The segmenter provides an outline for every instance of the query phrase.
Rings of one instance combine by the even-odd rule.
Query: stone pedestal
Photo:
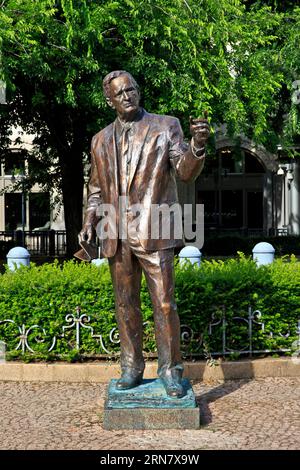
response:
[[[183,398],[174,398],[168,397],[160,379],[152,380],[144,380],[142,384],[129,390],[120,391],[116,389],[116,384],[117,380],[113,379],[109,384],[104,409],[104,417],[103,428],[109,430],[132,429],[138,429],[142,430],[151,429],[198,429],[200,426],[200,411],[197,406],[194,394],[189,379],[183,379],[183,384],[186,394]]]

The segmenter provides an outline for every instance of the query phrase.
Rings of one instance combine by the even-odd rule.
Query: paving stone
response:
[[[0,449],[56,449],[139,450],[161,450],[242,449],[300,449],[300,379],[280,377],[233,381],[212,384],[194,383],[193,387],[201,412],[201,428],[197,430],[152,430],[112,431],[104,430],[102,426],[104,401],[106,390],[106,384],[84,383],[78,384],[62,383],[0,382]]]

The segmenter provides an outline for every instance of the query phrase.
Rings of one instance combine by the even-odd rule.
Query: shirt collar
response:
[[[142,119],[144,112],[143,108],[139,108],[133,120],[132,121],[122,122],[118,116],[116,119],[116,123],[118,131],[122,132],[125,130],[131,129],[134,125],[134,124]]]

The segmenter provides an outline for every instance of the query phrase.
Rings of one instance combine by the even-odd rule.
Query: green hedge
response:
[[[195,332],[192,341],[183,341],[183,346],[188,352],[209,354],[222,349],[222,324],[214,327],[214,335],[208,335],[207,328],[213,314],[215,322],[220,321],[225,310],[227,323],[228,347],[235,349],[247,348],[247,322],[231,320],[237,316],[247,318],[249,305],[262,312],[262,320],[265,324],[265,332],[258,324],[253,327],[253,349],[269,349],[288,348],[297,339],[296,330],[297,322],[300,317],[300,265],[294,257],[278,259],[270,266],[257,268],[253,261],[240,254],[239,259],[232,259],[225,261],[203,261],[200,268],[186,264],[183,268],[176,264],[176,297],[181,323],[187,336],[191,329]],[[115,328],[113,291],[109,271],[106,265],[100,267],[68,260],[62,266],[58,262],[36,266],[32,263],[30,269],[25,267],[15,272],[6,272],[0,276],[0,321],[10,319],[16,323],[4,323],[0,325],[0,340],[7,342],[8,358],[18,357],[27,360],[34,358],[75,360],[78,356],[75,346],[75,328],[65,330],[65,336],[61,339],[62,327],[69,324],[64,320],[67,314],[76,312],[76,307],[80,306],[82,314],[89,315],[91,321],[85,324],[93,327],[95,335],[101,335],[104,346],[113,352],[118,352],[118,345],[110,342],[110,331]],[[146,352],[155,352],[155,342],[153,334],[152,308],[144,279],[141,294],[143,316],[146,323],[144,344]],[[98,355],[104,353],[100,343],[92,339],[89,329],[81,328],[80,355]],[[19,342],[17,326],[25,324],[25,331],[37,324],[41,329],[33,329],[28,336],[28,343],[36,352],[23,355],[21,349],[14,351]],[[56,347],[50,354],[48,350],[54,336],[58,337]],[[36,336],[39,341],[43,338],[45,342],[35,342]],[[290,334],[287,338],[283,337],[289,330]],[[43,327],[46,335],[41,335]]]

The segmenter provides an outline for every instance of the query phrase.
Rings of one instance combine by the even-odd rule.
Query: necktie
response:
[[[121,146],[122,158],[128,159],[129,141],[128,135],[131,128],[131,123],[125,123],[122,128],[122,137]]]
[[[132,124],[133,123],[126,123],[122,126],[121,143],[121,154],[122,170],[123,190],[123,194],[126,194],[126,188],[129,174],[130,170],[130,161],[131,157],[129,149],[129,134]]]

